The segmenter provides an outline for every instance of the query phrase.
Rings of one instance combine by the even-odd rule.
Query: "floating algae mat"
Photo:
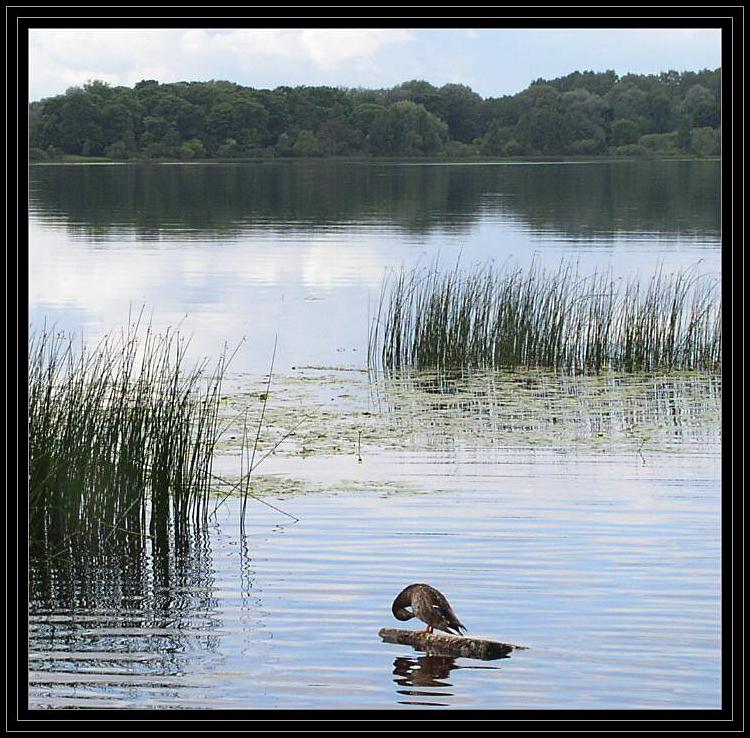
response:
[[[634,449],[658,451],[683,450],[686,443],[702,444],[719,441],[721,409],[721,381],[719,375],[699,373],[662,375],[604,374],[592,376],[574,376],[535,371],[491,372],[451,377],[435,374],[405,374],[383,386],[382,401],[386,412],[397,417],[403,431],[408,431],[428,444],[448,438],[473,446],[515,449],[542,447],[552,451],[595,451],[628,452]]]
[[[242,438],[246,426],[253,437],[263,415],[255,461],[262,459],[261,474],[272,468],[275,479],[258,480],[257,493],[343,487],[347,489],[389,489],[386,478],[366,476],[375,466],[367,462],[384,455],[431,452],[450,460],[457,453],[480,462],[507,455],[552,453],[635,455],[646,463],[650,453],[684,453],[687,447],[698,453],[708,445],[720,444],[721,376],[702,372],[653,374],[611,373],[577,376],[541,371],[489,371],[458,375],[413,371],[388,377],[355,370],[306,367],[286,376],[273,376],[269,390],[266,376],[236,376],[223,403],[223,412],[230,421],[217,452],[233,459],[243,453]],[[324,471],[317,485],[309,482],[320,470]],[[280,480],[287,476],[291,482],[286,488]]]

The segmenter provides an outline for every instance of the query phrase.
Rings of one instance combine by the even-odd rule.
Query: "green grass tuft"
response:
[[[597,372],[608,369],[631,372],[682,369],[717,370],[721,364],[721,297],[718,277],[698,274],[695,268],[666,275],[660,267],[645,285],[637,277],[615,278],[610,272],[582,276],[574,265],[564,261],[551,273],[534,264],[527,270],[479,266],[463,272],[458,268],[442,272],[437,266],[397,272],[385,280],[369,337],[368,356],[370,367],[393,371],[405,368],[449,369],[542,367],[568,371]]]
[[[76,345],[73,338],[44,329],[31,336],[29,348],[29,504],[31,541],[69,540],[83,529],[98,539],[122,530],[144,532],[147,521],[151,531],[167,529],[170,519],[175,525],[206,517],[213,456],[220,431],[218,417],[222,381],[228,361],[225,353],[210,372],[205,361],[188,368],[186,364],[187,341],[173,330],[156,336],[149,326],[142,330],[139,319],[117,336],[106,336],[94,349]]]

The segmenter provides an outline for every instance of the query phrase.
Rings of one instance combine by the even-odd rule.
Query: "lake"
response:
[[[44,321],[94,337],[124,323],[129,309],[146,305],[158,328],[183,322],[198,355],[218,355],[227,340],[231,345],[246,335],[250,344],[235,366],[259,370],[268,367],[275,337],[279,337],[277,369],[308,364],[364,365],[369,321],[387,269],[431,263],[436,257],[445,265],[496,262],[528,267],[532,260],[555,269],[563,257],[579,261],[582,271],[611,267],[615,274],[652,273],[659,263],[666,271],[700,264],[702,273],[720,273],[720,163],[713,161],[688,161],[497,165],[442,165],[324,162],[242,164],[33,166],[30,184],[30,299],[32,324]]]
[[[239,524],[239,501],[218,487],[208,524],[173,534],[168,542],[144,537],[124,545],[32,555],[29,625],[29,702],[31,708],[342,708],[369,709],[717,708],[721,705],[720,554],[721,380],[710,373],[563,375],[542,371],[480,372],[453,377],[410,372],[390,377],[367,372],[367,335],[385,274],[403,266],[494,263],[556,268],[562,259],[575,260],[582,272],[610,269],[615,277],[691,268],[710,275],[721,273],[720,162],[674,161],[455,164],[327,161],[33,166],[30,178],[29,306],[32,331],[45,324],[92,341],[123,326],[142,309],[157,331],[176,324],[191,340],[191,355],[214,357],[244,340],[230,368],[223,407],[229,423],[215,467],[225,479],[239,476],[243,412],[258,424],[275,342],[277,354],[258,448],[265,454],[243,528]],[[503,660],[483,661],[434,655],[379,641],[379,628],[400,626],[389,608],[404,585],[427,581],[445,593],[471,634],[526,646]]]

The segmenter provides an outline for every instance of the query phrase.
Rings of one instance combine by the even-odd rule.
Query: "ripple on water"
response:
[[[534,476],[516,476],[511,490],[504,472],[466,479],[459,474],[445,480],[446,491],[427,494],[310,494],[288,497],[279,503],[301,520],[294,524],[259,504],[251,509],[244,540],[237,527],[238,503],[232,499],[220,509],[195,552],[183,560],[177,554],[160,573],[152,552],[146,552],[139,580],[119,583],[128,596],[60,580],[57,587],[37,579],[30,617],[30,704],[35,707],[386,707],[418,705],[461,707],[716,707],[719,703],[719,482],[682,485],[666,464],[653,467],[647,476],[632,476],[633,464],[603,470],[579,458],[578,466],[562,473],[552,465],[536,468]],[[444,591],[473,634],[527,645],[530,649],[494,663],[432,657],[378,640],[379,628],[393,623],[389,603],[401,587],[413,581],[429,581]]]

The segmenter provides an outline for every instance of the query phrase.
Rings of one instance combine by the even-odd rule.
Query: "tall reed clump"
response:
[[[205,361],[186,369],[187,342],[174,330],[156,336],[149,327],[141,329],[139,319],[116,337],[106,336],[94,349],[75,345],[73,339],[44,329],[32,335],[29,347],[29,508],[31,541],[63,540],[81,531],[102,535],[116,531],[145,531],[147,510],[150,531],[165,531],[171,519],[175,525],[206,518],[213,456],[219,432],[218,415],[222,380],[228,361],[225,353],[211,372]]]
[[[615,279],[610,271],[582,276],[575,265],[563,260],[555,272],[546,272],[535,263],[526,271],[485,265],[462,272],[459,267],[443,272],[436,266],[401,271],[385,279],[376,315],[370,327],[368,354],[370,367],[391,371],[406,368],[446,369],[540,367],[571,371],[594,372],[610,369],[630,372],[679,369],[719,369],[721,362],[721,300],[719,278],[698,274],[695,268],[667,275],[659,268],[646,284],[636,276]]]

